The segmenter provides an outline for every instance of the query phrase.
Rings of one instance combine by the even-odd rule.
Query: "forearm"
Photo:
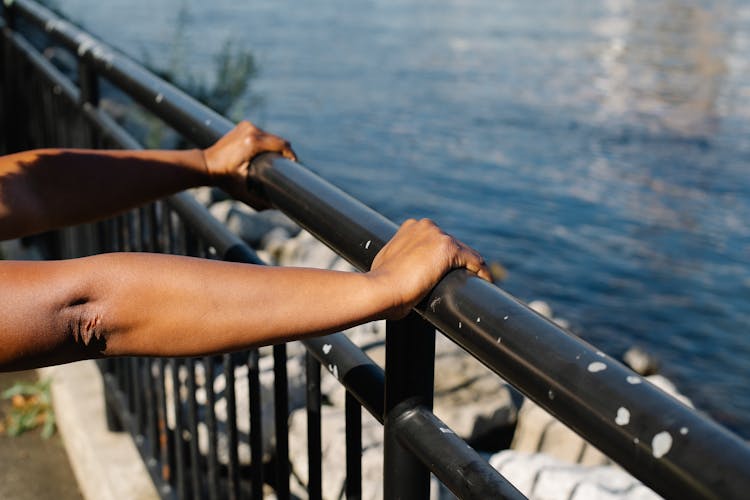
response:
[[[49,149],[24,152],[0,158],[0,238],[11,238],[72,224],[104,218],[155,199],[192,187],[206,184],[210,182],[201,150],[175,151],[110,151],[66,149],[58,150]]]
[[[28,277],[25,285],[14,288],[13,300],[5,301],[1,329],[6,344],[0,350],[0,366],[9,369],[64,362],[93,357],[131,355],[164,356],[188,356],[231,351],[339,330],[354,324],[384,316],[391,306],[388,295],[368,275],[296,268],[272,268],[168,256],[141,254],[109,254],[89,258],[52,263],[22,264],[13,272]]]
[[[367,275],[314,269],[253,266],[204,260],[146,255],[107,255],[109,271],[126,276],[120,283],[103,293],[101,314],[111,314],[110,323],[116,334],[108,338],[106,355],[138,355],[183,356],[229,351],[281,342],[310,335],[332,332],[383,315],[388,306]],[[151,273],[145,284],[141,271]]]

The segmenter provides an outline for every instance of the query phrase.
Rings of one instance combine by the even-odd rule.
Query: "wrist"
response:
[[[372,294],[371,303],[376,305],[377,315],[378,319],[400,319],[408,312],[408,308],[405,308],[404,301],[400,299],[393,282],[386,273],[379,269],[377,270],[372,270],[364,274],[369,283],[369,288]]]
[[[196,149],[191,151],[197,155],[199,167],[198,170],[203,180],[202,184],[204,185],[217,186],[217,181],[216,177],[212,172],[210,156],[208,149]]]

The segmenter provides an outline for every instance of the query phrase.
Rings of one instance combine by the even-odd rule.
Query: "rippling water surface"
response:
[[[228,38],[253,50],[261,69],[252,91],[264,101],[245,115],[292,140],[301,158],[327,178],[395,220],[428,215],[511,271],[504,287],[523,300],[546,299],[558,315],[570,319],[574,331],[615,356],[636,343],[659,356],[664,370],[700,407],[743,436],[750,437],[750,178],[750,3],[741,1],[647,0],[589,2],[444,0],[422,1],[199,1],[66,0],[61,8],[74,19],[137,58],[147,53],[157,66],[166,67],[179,55],[192,73],[210,75],[211,58]]]

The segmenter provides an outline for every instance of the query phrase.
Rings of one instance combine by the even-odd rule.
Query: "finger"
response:
[[[402,233],[408,231],[410,227],[411,227],[418,222],[414,218],[409,218],[402,223],[397,232],[398,235],[398,233]]]
[[[481,278],[489,282],[493,282],[491,273],[483,257],[475,250],[462,242],[457,242],[460,246],[463,260],[463,264],[466,269]]]
[[[280,137],[270,134],[263,134],[258,137],[256,142],[259,149],[265,152],[274,152],[283,154],[286,149],[290,149],[289,143]]]
[[[287,141],[286,146],[282,151],[281,154],[286,158],[292,161],[296,162],[298,161],[296,153],[293,150],[288,142]]]
[[[244,133],[256,132],[262,132],[262,130],[260,129],[251,122],[247,120],[242,120],[244,121],[239,122],[235,128],[235,129],[240,131]]]
[[[275,152],[279,153],[284,157],[292,161],[297,161],[297,156],[288,141],[278,136],[264,132],[259,129],[257,129],[260,134],[257,140],[259,146],[266,151]]]

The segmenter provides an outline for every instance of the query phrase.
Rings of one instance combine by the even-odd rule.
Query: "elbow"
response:
[[[98,358],[109,354],[108,345],[110,334],[106,319],[107,315],[104,306],[86,297],[79,297],[64,305],[60,313],[61,323],[66,345],[71,346],[81,359]]]

